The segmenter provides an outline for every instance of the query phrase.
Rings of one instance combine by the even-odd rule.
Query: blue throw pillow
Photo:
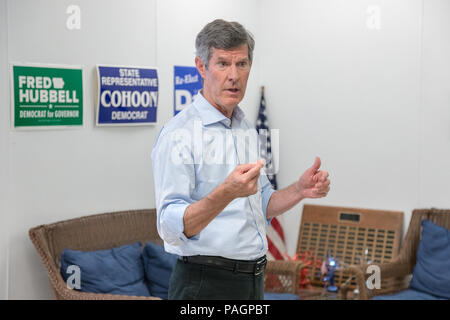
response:
[[[71,266],[78,266],[80,271],[80,291],[85,292],[115,294],[141,296],[151,296],[145,282],[145,277],[140,243],[132,244],[106,250],[87,252],[65,249],[62,254],[61,263],[61,273],[63,278],[66,282],[73,273]]]
[[[410,284],[410,288],[430,294],[439,297],[450,299],[450,230],[435,224],[428,220],[422,220],[422,237],[418,246],[417,259],[413,272],[413,276]]]
[[[176,255],[166,252],[162,246],[148,242],[144,248],[143,253],[143,258],[145,271],[145,275],[147,279],[149,288],[151,295],[167,300],[168,298],[169,280],[178,257]]]

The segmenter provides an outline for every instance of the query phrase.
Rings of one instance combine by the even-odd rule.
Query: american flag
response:
[[[274,170],[275,166],[273,162],[271,147],[271,141],[270,132],[267,119],[265,99],[264,96],[264,87],[262,87],[261,97],[258,117],[256,123],[256,129],[259,135],[260,141],[260,156],[265,159],[265,167],[267,176],[273,187],[276,191],[277,187],[276,176]],[[279,219],[276,217],[271,220],[271,223],[266,230],[268,246],[268,251],[267,256],[269,260],[285,260],[287,252],[285,242],[284,231]]]

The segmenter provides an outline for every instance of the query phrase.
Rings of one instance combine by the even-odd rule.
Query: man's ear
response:
[[[195,59],[195,63],[198,70],[202,78],[204,79],[205,77],[206,66],[205,65],[199,56],[196,56]]]

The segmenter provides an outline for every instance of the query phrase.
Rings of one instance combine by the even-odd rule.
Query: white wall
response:
[[[151,146],[157,132],[155,127],[111,128],[95,128],[94,111],[96,80],[94,69],[95,63],[141,65],[155,66],[156,62],[156,24],[155,1],[46,1],[7,1],[9,62],[33,62],[80,65],[84,66],[84,127],[78,129],[34,131],[10,131],[11,160],[10,171],[12,176],[10,187],[12,191],[10,213],[9,298],[51,298],[46,272],[27,234],[28,229],[33,226],[79,216],[108,211],[149,207],[153,207],[153,188],[149,154]],[[81,8],[81,30],[69,31],[66,27],[66,9],[71,4],[78,4]]]
[[[256,37],[255,59],[243,107],[249,119],[254,120],[259,102],[259,86],[265,85],[270,127],[280,129],[280,168],[278,180],[280,187],[290,184],[313,162],[315,154],[321,156],[324,168],[331,173],[332,190],[326,199],[305,201],[309,203],[400,210],[405,212],[405,231],[412,208],[433,206],[450,207],[450,147],[450,45],[449,4],[447,0],[424,1],[420,0],[371,1],[351,0],[251,0],[216,0],[50,1],[0,0],[0,298],[21,299],[39,299],[52,298],[46,272],[27,234],[29,227],[94,213],[154,206],[153,179],[151,171],[150,152],[159,129],[173,114],[173,65],[194,65],[194,38],[204,24],[218,17],[242,22]],[[84,65],[85,112],[83,128],[66,130],[18,131],[10,128],[9,76],[7,63],[16,61]],[[94,126],[95,80],[94,65],[98,63],[157,66],[159,70],[160,95],[157,125],[146,127],[98,128]],[[302,207],[301,203],[283,217],[289,252],[295,252]],[[78,4],[81,9],[81,30],[70,31],[65,28],[68,4]],[[381,9],[381,30],[366,29],[368,5],[379,5]]]
[[[286,186],[312,164],[316,155],[321,157],[324,170],[329,170],[332,183],[328,197],[318,200],[307,200],[306,203],[405,211],[404,233],[407,229],[412,208],[433,206],[450,207],[449,152],[450,123],[449,110],[449,41],[450,37],[448,1],[425,1],[413,0],[379,1],[343,0],[285,0],[275,1],[265,0],[262,5],[260,39],[264,46],[261,64],[261,78],[266,86],[268,110],[272,128],[280,128],[280,170],[278,176],[280,187]],[[287,231],[288,253],[293,254],[296,248],[302,205],[298,205],[283,216]],[[371,14],[366,10],[373,5],[380,7],[381,29],[369,29],[366,23]]]
[[[420,205],[424,207],[437,207],[450,208],[450,202],[450,73],[450,1],[444,0],[424,1],[424,12],[425,16],[423,32],[422,71],[422,101],[419,114],[420,120],[420,135],[419,148],[420,152],[419,195]]]
[[[9,126],[9,113],[7,96],[9,95],[8,87],[7,50],[7,32],[6,9],[6,1],[1,0],[0,3],[0,105],[1,103],[0,112],[0,299],[7,299],[7,252],[8,230],[7,225],[9,208],[8,208],[9,172],[9,146],[8,142]]]
[[[46,272],[27,234],[29,228],[38,225],[101,212],[154,207],[154,192],[150,158],[150,152],[157,134],[164,123],[173,116],[173,65],[194,65],[194,46],[195,36],[203,25],[217,17],[245,22],[246,27],[256,34],[258,29],[257,1],[183,1],[179,0],[87,1],[8,1],[2,0],[2,31],[1,35],[2,69],[2,124],[1,157],[3,172],[11,177],[1,182],[1,190],[10,190],[10,201],[1,213],[6,222],[0,227],[6,241],[1,240],[0,282],[6,278],[9,288],[1,282],[2,296],[14,299],[43,299],[52,298]],[[9,82],[6,61],[84,65],[84,91],[85,111],[83,128],[63,130],[20,131],[9,128]],[[157,125],[144,127],[96,128],[94,114],[96,87],[95,64],[145,65],[159,67],[160,95]],[[256,60],[248,87],[248,94],[242,104],[251,120],[255,117],[258,104],[258,64]],[[66,29],[66,9],[71,3],[81,7],[81,30],[70,31]],[[10,230],[8,247],[6,232]],[[3,16],[8,18],[6,40],[6,21]],[[10,255],[3,259],[8,248]],[[9,264],[9,274],[5,270]]]

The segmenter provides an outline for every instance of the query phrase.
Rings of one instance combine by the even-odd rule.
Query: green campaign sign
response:
[[[14,127],[34,127],[79,126],[83,124],[83,96],[82,69],[62,66],[54,67],[42,65],[37,66],[23,65],[12,65],[13,97],[12,101]]]

